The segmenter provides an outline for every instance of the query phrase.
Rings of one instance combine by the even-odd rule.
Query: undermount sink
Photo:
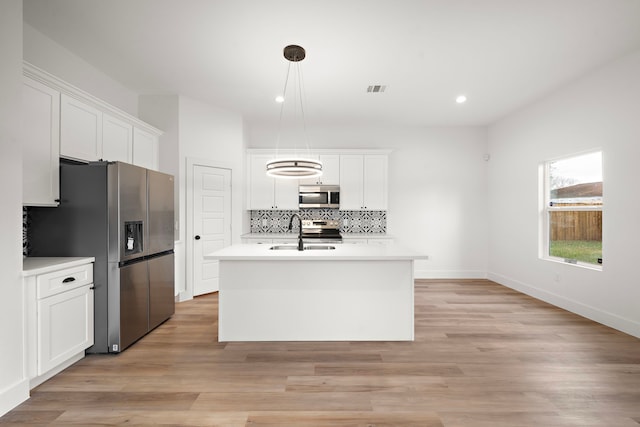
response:
[[[304,250],[334,250],[336,246],[326,245],[307,245],[309,246],[304,246]],[[274,245],[276,246],[272,246],[268,249],[273,250],[298,250],[297,246],[295,245]]]

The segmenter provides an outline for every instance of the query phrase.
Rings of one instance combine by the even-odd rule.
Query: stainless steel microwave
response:
[[[299,185],[299,208],[339,208],[340,196],[340,187],[336,185]]]

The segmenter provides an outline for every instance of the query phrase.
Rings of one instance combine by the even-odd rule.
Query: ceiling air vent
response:
[[[386,87],[386,85],[370,85],[369,87],[368,85],[367,92],[370,93],[381,93],[385,91]]]

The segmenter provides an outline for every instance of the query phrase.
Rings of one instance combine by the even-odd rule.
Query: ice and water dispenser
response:
[[[124,234],[125,238],[124,242],[125,246],[124,255],[127,256],[138,254],[143,252],[143,221],[125,221],[124,225],[125,229],[125,233]]]

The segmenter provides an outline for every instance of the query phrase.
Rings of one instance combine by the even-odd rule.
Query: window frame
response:
[[[573,259],[568,259],[550,255],[551,230],[551,218],[552,212],[604,212],[604,170],[602,173],[603,190],[602,201],[601,205],[581,206],[551,206],[551,190],[550,167],[552,163],[599,152],[603,159],[604,155],[602,148],[597,148],[551,159],[546,160],[541,163],[539,171],[540,171],[541,190],[540,199],[540,221],[541,225],[540,232],[539,258],[543,260],[575,266],[599,271],[603,271],[603,264],[594,264]],[[604,158],[601,163],[604,164]],[[604,242],[604,235],[602,238]]]

